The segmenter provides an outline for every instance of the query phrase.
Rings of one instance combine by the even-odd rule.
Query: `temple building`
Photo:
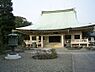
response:
[[[95,25],[94,23],[90,24],[79,24],[77,18],[76,11],[72,8],[70,9],[61,10],[49,11],[42,11],[41,17],[40,18],[37,24],[35,24],[28,26],[24,27],[16,28],[18,31],[23,33],[27,35],[28,36],[29,36],[28,40],[24,40],[24,41],[26,44],[26,46],[30,46],[31,48],[32,43],[35,42],[36,42],[38,49],[39,47],[42,48],[63,48],[69,45],[71,47],[89,47],[90,45],[90,40],[88,36],[88,32],[93,32],[94,27]]]

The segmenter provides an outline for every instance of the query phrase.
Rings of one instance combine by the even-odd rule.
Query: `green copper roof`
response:
[[[39,22],[36,24],[34,24],[30,26],[19,28],[18,29],[34,30],[51,30],[62,29],[69,28],[78,27],[78,22],[76,17],[76,13],[74,9],[73,8],[71,9],[62,10],[48,11],[42,11],[42,12]]]

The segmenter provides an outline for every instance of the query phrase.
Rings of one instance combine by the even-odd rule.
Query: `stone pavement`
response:
[[[75,53],[75,55],[73,52],[72,59],[73,57],[72,63],[73,61],[73,72],[95,72],[95,52],[91,52],[87,53],[81,53],[83,54],[79,53]]]
[[[70,54],[72,57],[72,72],[95,72],[95,51],[84,49],[86,48],[83,48],[79,50],[67,50],[66,48],[64,49],[59,49],[61,48],[55,50],[57,50],[57,53],[62,54]]]
[[[68,50],[60,49],[60,48],[56,50],[58,54],[58,58],[54,59],[42,60],[36,60],[32,58],[31,50],[28,50],[22,53],[19,54],[23,57],[21,59],[15,60],[6,60],[4,59],[4,55],[1,55],[0,58],[0,72],[95,72],[95,52],[93,51],[88,51],[83,49],[81,50],[76,50],[70,51],[72,50]]]

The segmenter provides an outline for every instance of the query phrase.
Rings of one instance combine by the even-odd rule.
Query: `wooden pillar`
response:
[[[30,42],[29,40],[30,44],[29,42],[31,48],[32,44],[32,35],[30,35]]]
[[[89,42],[87,38],[87,47],[89,47]]]
[[[36,36],[36,42],[38,48],[39,40],[39,36]]]
[[[82,33],[80,33],[80,41],[82,41]],[[81,44],[79,42],[79,47],[81,47]],[[88,45],[88,44],[87,43],[87,45]]]
[[[61,35],[61,42],[63,48],[64,46],[64,35]]]
[[[82,34],[80,34],[80,39],[82,39]]]
[[[72,34],[71,37],[71,48],[73,46],[72,43],[74,40],[74,34]]]
[[[32,35],[30,35],[30,40],[32,43]]]
[[[74,40],[74,35],[72,33],[71,38],[71,40]]]
[[[43,49],[43,36],[41,36],[41,46]]]

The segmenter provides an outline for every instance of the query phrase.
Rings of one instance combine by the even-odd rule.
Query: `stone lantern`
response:
[[[18,59],[22,57],[20,56],[18,56],[20,55],[16,53],[15,50],[15,49],[18,45],[18,36],[13,30],[11,34],[8,34],[8,47],[12,48],[11,49],[11,52],[4,58],[7,59]]]
[[[89,37],[91,38],[91,44],[95,46],[95,31],[89,33]]]
[[[91,43],[95,48],[95,26],[93,26],[93,31],[89,33],[89,37],[91,38]]]

